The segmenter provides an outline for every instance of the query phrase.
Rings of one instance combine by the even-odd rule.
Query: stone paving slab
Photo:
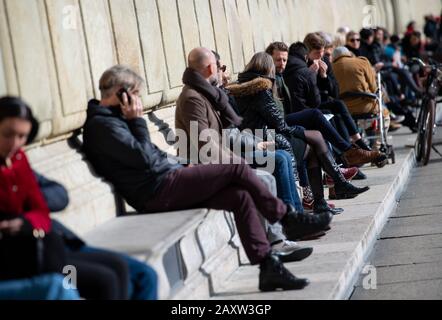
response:
[[[432,280],[411,282],[385,285],[379,285],[376,290],[366,290],[360,287],[356,289],[352,297],[355,300],[364,300],[368,299],[379,300],[415,300],[422,299],[420,300],[442,299],[442,278],[437,280]]]

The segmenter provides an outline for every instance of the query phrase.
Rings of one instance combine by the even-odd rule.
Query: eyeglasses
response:
[[[355,42],[359,42],[362,41],[358,38],[359,39],[354,38],[355,39],[350,39],[350,42],[355,43]]]

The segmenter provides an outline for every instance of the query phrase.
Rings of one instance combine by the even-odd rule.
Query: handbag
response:
[[[7,280],[28,278],[47,273],[61,273],[66,263],[66,258],[63,240],[60,236],[54,233],[45,234],[44,230],[38,229],[34,229],[31,234],[3,235],[0,240],[0,280]]]

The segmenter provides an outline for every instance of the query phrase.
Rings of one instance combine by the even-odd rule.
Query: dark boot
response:
[[[274,253],[270,253],[260,264],[259,286],[259,290],[265,292],[274,291],[278,289],[287,290],[297,290],[302,289],[310,283],[308,279],[298,278],[288,271],[281,262],[278,256]]]
[[[319,234],[323,234],[323,230],[327,229],[332,220],[333,216],[331,212],[324,212],[319,214],[313,215],[302,213],[298,213],[290,206],[288,206],[288,212],[280,221],[283,227],[284,232],[288,240],[295,241]]]
[[[324,192],[322,180],[322,170],[318,166],[314,168],[310,168],[307,170],[310,184],[314,196],[314,200],[313,211],[318,214],[325,212],[329,212],[335,215],[342,213],[344,210],[340,208],[336,208],[334,209],[330,208],[324,198]]]
[[[335,184],[334,189],[336,196],[337,197],[333,199],[348,199],[355,198],[356,196],[369,190],[369,187],[359,188],[354,186],[348,182],[346,180],[335,161],[330,153],[323,153],[325,154],[318,155],[318,159],[323,169],[333,180]]]

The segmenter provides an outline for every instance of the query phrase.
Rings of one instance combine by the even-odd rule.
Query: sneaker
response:
[[[303,199],[303,204],[304,212],[307,213],[313,213],[314,209],[314,200],[307,200]],[[330,208],[335,209],[336,207],[337,206],[333,203],[327,202],[329,203],[327,203]]]
[[[358,174],[359,170],[357,167],[353,167],[351,168],[340,168],[340,170],[344,177],[347,181],[350,181]],[[332,186],[334,185],[334,181],[333,180],[330,176],[326,175],[326,179],[325,184],[328,186]]]
[[[278,289],[287,290],[298,290],[302,289],[308,285],[309,281],[308,279],[298,278],[289,271],[284,266],[277,255],[271,252],[260,264],[259,285],[259,290],[265,292],[274,291]]]
[[[313,247],[301,247],[298,243],[288,240],[284,240],[272,245],[272,251],[278,255],[281,261],[285,263],[301,261],[311,255],[313,251]]]

